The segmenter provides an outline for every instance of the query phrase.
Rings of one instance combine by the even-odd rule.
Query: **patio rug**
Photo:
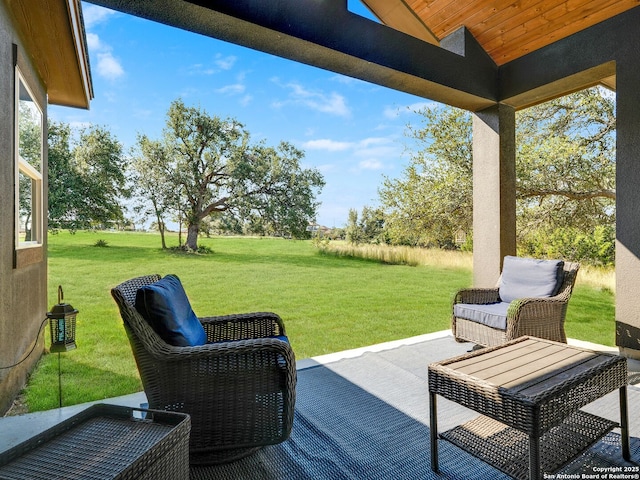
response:
[[[429,415],[427,391],[426,365],[437,358],[432,341],[428,352],[419,346],[369,354],[299,371],[294,425],[291,437],[280,445],[266,447],[247,458],[226,465],[207,467],[192,467],[191,479],[237,480],[242,479],[304,480],[341,479],[456,479],[465,480],[510,478],[446,441],[439,440],[440,474],[435,474],[430,467]],[[584,454],[558,472],[576,477],[558,475],[550,478],[581,478],[581,474],[596,474],[595,467],[637,466],[640,461],[640,441],[635,420],[637,407],[640,403],[640,389],[629,387],[632,463],[625,462],[621,456],[619,435],[615,429]],[[477,416],[478,414],[438,397],[438,419],[441,432]],[[601,414],[608,411],[614,418],[618,411],[617,395],[613,396],[592,407]],[[598,473],[596,478],[607,478]]]

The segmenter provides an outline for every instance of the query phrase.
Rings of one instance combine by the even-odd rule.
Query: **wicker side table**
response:
[[[180,413],[138,409],[104,404],[97,404],[18,445],[0,454],[0,478],[4,480],[48,480],[52,479],[95,480],[189,480],[189,450],[190,416]]]
[[[443,433],[442,437],[511,476],[520,479],[540,479],[543,473],[553,473],[587,449],[600,438],[617,426],[621,426],[622,448],[624,460],[630,459],[626,387],[627,383],[627,366],[625,357],[604,354],[532,337],[522,337],[503,345],[478,351],[429,365],[428,370],[430,404],[431,466],[434,471],[439,471],[436,396],[440,395],[481,414],[477,419]],[[620,424],[583,412],[579,408],[619,388],[620,410]]]

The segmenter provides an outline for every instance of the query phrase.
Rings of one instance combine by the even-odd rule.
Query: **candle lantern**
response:
[[[51,333],[51,343],[50,352],[65,352],[76,348],[75,339],[76,321],[76,317],[78,310],[73,308],[70,304],[63,303],[63,291],[61,286],[58,287],[58,303],[52,307],[51,311],[46,314],[49,320]]]

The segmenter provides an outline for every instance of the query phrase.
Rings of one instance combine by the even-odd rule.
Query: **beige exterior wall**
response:
[[[22,263],[31,263],[27,265],[16,265],[14,240],[15,176],[14,143],[15,130],[14,115],[15,70],[13,62],[14,54],[13,45],[17,45],[17,61],[22,73],[44,114],[44,125],[46,125],[46,92],[24,47],[24,43],[15,29],[13,19],[5,4],[0,1],[0,110],[2,117],[0,126],[0,367],[14,364],[23,358],[33,347],[34,342],[38,342],[35,350],[26,361],[13,368],[0,370],[0,414],[4,413],[11,405],[14,398],[24,386],[28,375],[42,353],[44,343],[42,334],[38,335],[40,326],[47,313],[47,263],[45,234],[42,247],[31,252],[29,260],[22,257]],[[47,188],[45,160],[44,165],[44,192]],[[44,212],[48,211],[45,198]],[[46,137],[45,133],[45,156],[46,160]]]

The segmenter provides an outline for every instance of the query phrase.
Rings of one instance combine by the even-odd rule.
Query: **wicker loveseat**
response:
[[[191,417],[190,460],[191,464],[207,464],[231,461],[246,456],[262,446],[281,442],[288,438],[292,427],[294,413],[296,374],[294,354],[285,336],[285,329],[281,318],[273,313],[256,313],[198,318],[206,334],[205,344],[196,346],[178,346],[167,344],[136,308],[136,294],[141,287],[151,285],[160,280],[159,274],[131,279],[110,290],[118,305],[137,365],[150,408],[188,413]]]
[[[472,342],[480,346],[496,346],[525,335],[566,343],[564,325],[567,308],[579,267],[578,263],[529,259],[508,256],[504,258],[502,274],[496,288],[469,288],[458,291],[454,297],[452,319],[452,332],[455,339],[460,342]]]

